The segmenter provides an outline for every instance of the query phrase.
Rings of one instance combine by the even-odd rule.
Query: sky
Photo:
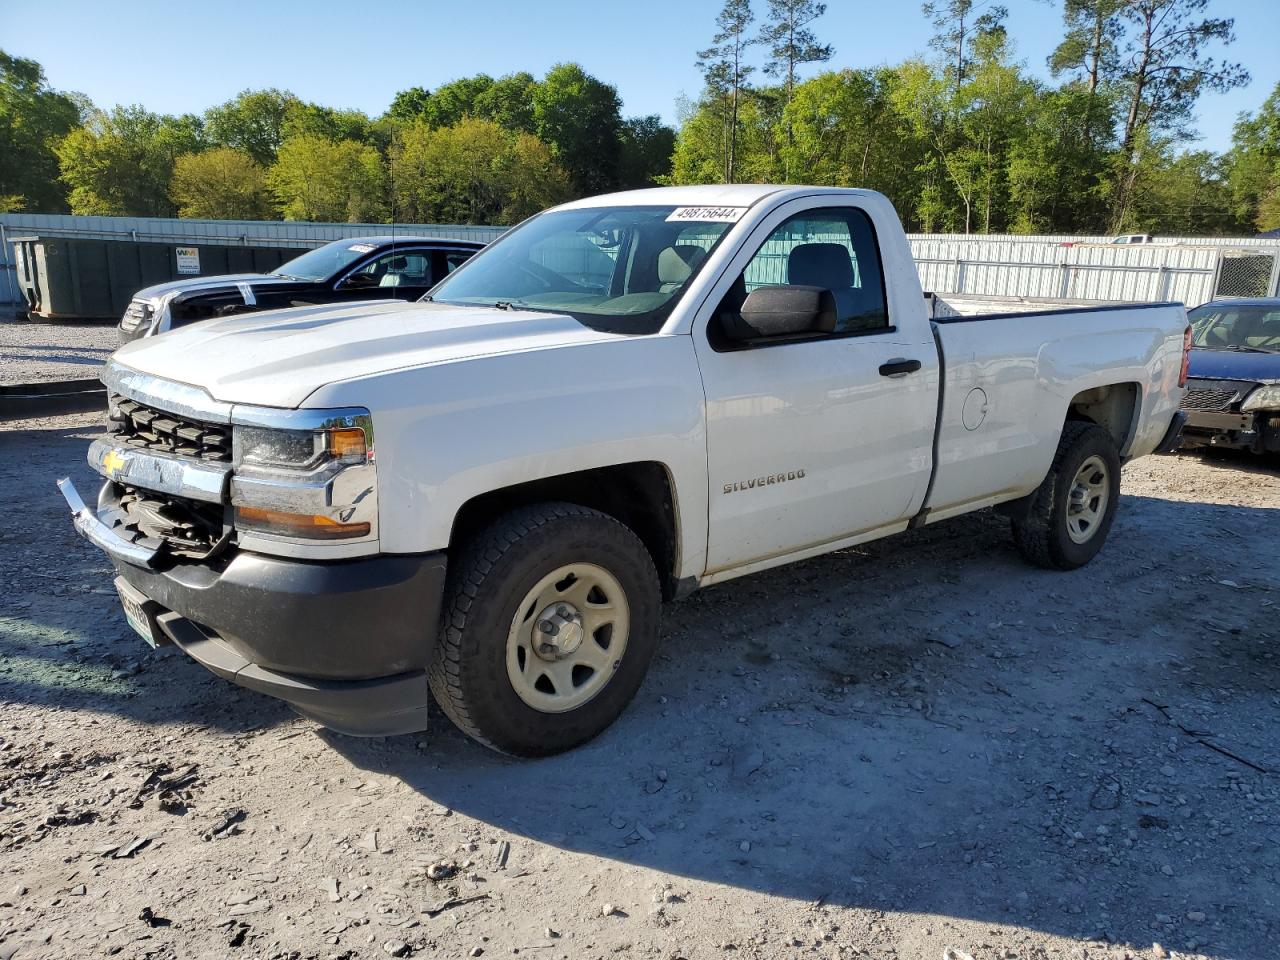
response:
[[[0,48],[41,62],[53,87],[82,92],[100,106],[138,104],[162,113],[199,113],[247,88],[280,87],[321,104],[382,114],[397,91],[414,86],[433,88],[453,78],[483,72],[496,76],[525,69],[538,77],[557,62],[574,61],[618,89],[627,116],[657,114],[674,124],[680,96],[696,97],[700,87],[694,52],[708,45],[721,0],[380,0],[376,3],[324,0],[216,0],[200,3],[146,0],[0,0]],[[1252,83],[1230,94],[1203,96],[1197,113],[1201,141],[1186,146],[1221,151],[1230,146],[1231,128],[1239,112],[1256,110],[1280,81],[1276,38],[1280,31],[1280,0],[1209,0],[1209,15],[1234,18],[1238,40],[1224,51],[1251,71]],[[876,66],[927,53],[931,27],[914,0],[828,0],[828,13],[815,24],[821,39],[835,46],[832,68]],[[1047,78],[1046,57],[1062,34],[1059,0],[1005,0],[1017,57],[1034,73]],[[766,9],[766,0],[753,0],[758,18]]]

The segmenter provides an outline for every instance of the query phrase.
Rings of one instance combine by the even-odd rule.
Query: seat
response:
[[[815,286],[829,289],[835,298],[837,310],[836,331],[841,332],[862,328],[873,329],[884,325],[884,305],[874,287],[856,286],[853,262],[849,248],[843,244],[814,242],[797,245],[788,255],[788,280],[790,284]]]
[[[679,244],[662,249],[659,253],[657,259],[658,293],[671,293],[677,290],[689,277],[705,256],[706,252],[701,246],[687,244]]]

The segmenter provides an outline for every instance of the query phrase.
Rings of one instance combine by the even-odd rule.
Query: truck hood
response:
[[[1193,378],[1223,380],[1260,381],[1280,381],[1280,353],[1265,353],[1225,350],[1198,349],[1192,349],[1189,366],[1189,376]]]
[[[617,339],[623,335],[597,332],[562,314],[396,301],[365,301],[274,310],[209,320],[124,345],[113,356],[113,362],[137,371],[203,389],[218,401],[290,408],[299,406],[311,393],[329,383],[380,374],[399,369],[488,355]]]
[[[175,293],[186,293],[210,290],[222,287],[234,287],[242,283],[253,285],[268,283],[279,285],[301,282],[273,274],[248,273],[244,274],[202,276],[164,282],[141,289],[133,295],[133,299],[148,299]]]

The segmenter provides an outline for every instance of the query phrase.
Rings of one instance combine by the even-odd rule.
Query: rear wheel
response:
[[[640,686],[657,643],[660,606],[659,580],[647,549],[630,529],[606,514],[575,505],[554,503],[521,508],[501,517],[466,545],[453,571],[444,621],[429,673],[432,692],[445,713],[468,735],[499,751],[519,756],[540,756],[564,751],[595,737],[618,717]]]
[[[1026,559],[1042,567],[1064,570],[1075,569],[1089,562],[1101,549],[1110,530],[1119,501],[1120,459],[1113,439],[1107,431],[1092,422],[1070,421],[1065,425],[1053,463],[1046,478],[1033,494],[1026,514],[1011,521],[1015,545]]]

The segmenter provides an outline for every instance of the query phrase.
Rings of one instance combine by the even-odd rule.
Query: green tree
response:
[[[616,189],[619,181],[622,121],[620,114],[620,102],[615,88],[588,74],[578,64],[557,64],[533,91],[533,115],[536,136],[551,147],[557,160],[567,173],[574,190],[579,196],[596,194]]]
[[[968,62],[972,60],[974,47],[983,38],[1004,34],[1004,22],[1009,14],[1006,7],[973,0],[927,0],[921,5],[924,15],[930,18],[935,31],[930,43],[947,64],[953,87],[957,90],[966,81]]]
[[[474,103],[474,116],[493,121],[507,131],[533,133],[536,128],[534,113],[534,95],[539,83],[526,71],[501,77],[476,96]]]
[[[445,127],[455,125],[465,118],[477,115],[476,102],[482,95],[490,90],[494,84],[493,78],[483,73],[475,76],[457,79],[443,85],[434,91],[427,102],[424,118],[432,127]]]
[[[396,94],[385,116],[400,123],[409,123],[424,117],[427,111],[430,100],[430,93],[427,89],[420,86],[416,86]]]
[[[177,212],[168,190],[177,156],[200,150],[204,144],[200,119],[190,115],[179,117],[156,115],[136,106],[94,112],[85,123],[62,139],[56,148],[62,179],[70,188],[69,205],[74,214],[167,217]]]
[[[1127,209],[1127,218],[1120,223],[1120,230],[1179,235],[1211,235],[1235,232],[1237,226],[1229,200],[1229,190],[1222,170],[1220,158],[1206,151],[1190,151],[1174,155],[1170,140],[1144,144],[1147,155],[1141,164],[1141,174],[1136,180]]]
[[[176,158],[170,190],[173,200],[178,204],[178,216],[186,218],[223,219],[269,219],[273,213],[267,187],[265,170],[246,152],[227,147],[216,147],[200,153],[185,154]]]
[[[361,111],[348,109],[336,109],[298,101],[289,106],[281,129],[282,140],[304,135],[320,136],[334,141],[347,140],[369,142],[373,139],[371,119]]]
[[[783,79],[785,92],[784,107],[792,102],[796,81],[796,69],[804,64],[826,62],[832,57],[833,47],[829,44],[820,44],[809,26],[826,12],[826,4],[810,0],[769,0],[768,18],[760,33],[759,41],[769,52],[763,72],[768,76]],[[789,120],[784,119],[787,145],[792,143],[794,134]],[[789,168],[784,160],[784,177],[789,179]]]
[[[827,5],[814,0],[769,0],[767,19],[761,30],[758,42],[766,46],[768,57],[763,72],[768,76],[781,79],[785,82],[786,103],[790,104],[794,92],[797,68],[806,64],[827,62],[833,54],[833,45],[819,43],[809,25],[825,14]]]
[[[58,163],[53,144],[73,129],[80,121],[80,107],[73,98],[49,89],[41,66],[35,61],[11,56],[0,49],[0,197],[5,208],[57,213],[67,209],[65,186],[58,179]]]
[[[208,109],[204,115],[204,127],[209,140],[216,145],[231,147],[248,153],[256,162],[265,167],[269,166],[275,161],[278,149],[286,136],[285,125],[292,112],[301,105],[301,101],[290,92],[272,88],[260,90],[245,90],[225,103]]]
[[[1206,49],[1217,42],[1226,45],[1234,42],[1233,19],[1196,18],[1206,7],[1209,0],[1126,0],[1124,14],[1132,32],[1130,56],[1121,64],[1121,76],[1127,87],[1127,108],[1121,147],[1128,152],[1138,128],[1150,126],[1157,133],[1187,134],[1195,103],[1203,92],[1225,92],[1248,83],[1250,75],[1241,65],[1209,57]]]
[[[744,62],[747,49],[759,40],[748,36],[748,30],[754,18],[749,0],[724,0],[724,4],[716,19],[717,30],[710,47],[698,52],[696,64],[703,73],[707,94],[721,105],[723,133],[723,183],[735,182],[737,171],[737,152],[740,129],[740,107],[750,74],[754,72],[754,67]]]
[[[493,121],[467,117],[453,126],[434,128],[423,119],[404,130],[391,155],[391,175],[395,208],[398,218],[411,222],[476,223],[514,223],[544,208],[566,200],[571,194],[568,177],[555,159],[550,148],[529,133],[508,133]]]
[[[1072,74],[1083,83],[1090,94],[1096,93],[1103,84],[1114,78],[1119,65],[1121,42],[1124,30],[1121,15],[1127,0],[1064,0],[1063,18],[1066,29],[1065,36],[1048,58],[1048,64],[1055,78],[1064,74]]]
[[[723,105],[719,98],[712,99],[709,94],[696,104],[682,98],[678,103],[679,124],[672,164],[671,182],[677,184],[708,184],[724,182],[725,169]]]
[[[1114,143],[1108,131],[1115,129],[1115,100],[1090,92],[1085,85],[1073,83],[1058,89],[1036,91],[1023,132],[1010,146],[1008,171],[1010,206],[1010,231],[1017,233],[1072,232],[1095,233],[1104,229],[1107,220],[1108,180]]]
[[[1280,228],[1280,177],[1278,175],[1269,191],[1260,199],[1255,220],[1256,227],[1261,231],[1268,231]]]
[[[1133,193],[1145,168],[1138,154],[1142,144],[1155,145],[1169,135],[1189,136],[1194,105],[1203,91],[1225,92],[1248,83],[1249,74],[1241,65],[1211,58],[1206,51],[1214,43],[1228,44],[1234,41],[1233,19],[1197,18],[1205,9],[1209,0],[1126,0],[1124,15],[1131,33],[1128,56],[1119,66],[1127,102],[1116,179],[1112,226],[1117,232],[1133,213]]]
[[[535,136],[521,131],[513,135],[503,163],[503,170],[506,180],[504,202],[496,223],[514,224],[544,209],[567,201],[574,196],[568,174],[558,163],[550,147]]]
[[[1241,224],[1254,225],[1264,231],[1280,226],[1275,215],[1280,201],[1280,84],[1277,85],[1257,113],[1240,115],[1234,128],[1232,147],[1224,158],[1233,209]]]
[[[900,82],[897,72],[890,68],[825,72],[797,85],[785,118],[793,136],[782,148],[784,163],[796,180],[847,187],[864,187],[884,192],[908,220],[912,213],[918,187],[916,168],[922,160],[925,146],[908,121],[894,106],[894,98]]]
[[[286,140],[280,145],[276,162],[267,172],[267,184],[284,218],[288,220],[366,222],[384,222],[387,217],[385,198],[385,173],[381,156],[374,147],[349,140],[335,141],[312,134],[303,134]]]
[[[663,123],[658,115],[630,118],[623,122],[621,133],[620,186],[624,188],[637,188],[658,185],[671,171],[673,154],[675,146],[675,131]]]

